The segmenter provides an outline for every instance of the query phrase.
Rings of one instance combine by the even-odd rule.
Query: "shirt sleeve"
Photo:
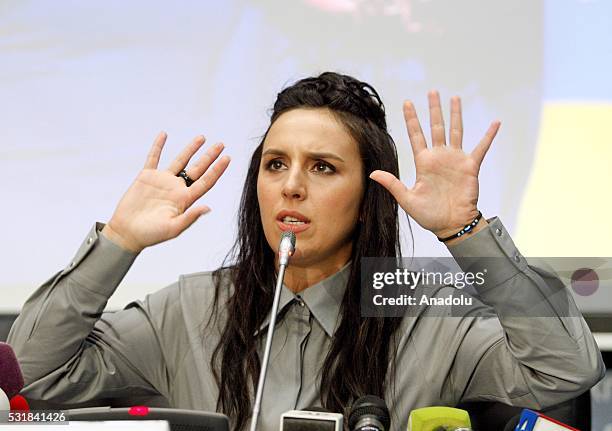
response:
[[[22,393],[29,398],[60,403],[78,403],[100,398],[111,398],[129,395],[166,395],[168,391],[168,374],[161,344],[160,330],[165,314],[156,310],[166,307],[169,301],[166,294],[128,305],[124,310],[112,313],[102,313],[107,302],[135,260],[136,255],[116,245],[98,231],[104,226],[98,223],[94,226],[70,263],[36,290],[26,303],[10,331],[8,342],[14,349],[20,364],[26,385]]]
[[[480,300],[495,310],[496,316],[466,317],[461,324],[467,327],[464,331],[446,382],[458,402],[477,401],[494,401],[539,409],[576,397],[603,378],[605,367],[598,347],[569,290],[553,272],[530,264],[519,252],[499,219],[492,218],[487,227],[448,249],[464,272],[486,272],[485,284],[475,285]]]

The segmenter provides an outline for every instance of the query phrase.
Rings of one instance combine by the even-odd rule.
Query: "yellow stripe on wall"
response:
[[[531,173],[519,213],[514,238],[522,253],[529,256],[612,256],[612,104],[560,103],[545,103],[543,107],[538,144]]]

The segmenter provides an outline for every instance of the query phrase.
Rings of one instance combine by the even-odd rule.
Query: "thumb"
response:
[[[177,236],[191,226],[201,216],[211,211],[209,207],[205,206],[200,206],[196,207],[193,207],[188,210],[174,219],[172,228],[175,235]]]
[[[388,172],[380,170],[375,170],[368,176],[389,191],[404,211],[410,213],[409,208],[410,202],[412,201],[411,197],[413,192],[394,175]]]

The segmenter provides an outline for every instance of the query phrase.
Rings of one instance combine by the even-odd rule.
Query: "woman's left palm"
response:
[[[416,179],[413,188],[408,188],[392,174],[384,171],[375,171],[369,176],[385,187],[395,198],[400,206],[422,227],[433,232],[440,237],[451,235],[473,220],[478,214],[477,204],[479,191],[478,175],[483,159],[491,144],[501,124],[497,121],[492,123],[482,140],[470,154],[464,152],[462,148],[463,131],[460,99],[456,97],[451,99],[451,124],[449,136],[449,145],[447,145],[441,107],[438,92],[430,92],[429,100],[432,146],[428,148],[413,105],[409,102],[404,103],[404,115],[413,152],[416,171]]]

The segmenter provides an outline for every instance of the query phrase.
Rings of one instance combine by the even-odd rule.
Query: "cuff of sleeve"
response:
[[[109,297],[119,284],[135,260],[138,254],[122,248],[105,237],[101,232],[104,224],[98,222],[93,226],[74,257],[62,272],[62,276],[68,275],[81,285],[87,287],[91,286],[91,290]]]
[[[475,233],[471,236],[456,244],[448,247],[450,252],[464,272],[470,272],[474,273],[485,272],[485,283],[480,289],[476,286],[477,290],[481,290],[496,286],[509,279],[526,268],[527,263],[516,247],[509,234],[497,216],[487,220],[488,224],[485,228]]]

